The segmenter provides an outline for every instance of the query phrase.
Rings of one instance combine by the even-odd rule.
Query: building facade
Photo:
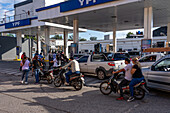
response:
[[[117,39],[117,51],[133,51],[133,50],[137,51],[141,51],[141,40],[145,38],[124,38],[122,39]],[[98,43],[102,44],[103,50],[103,52],[107,52],[107,45],[108,45],[112,46],[113,44],[112,42],[114,41],[110,39],[108,40],[104,40],[88,41],[83,41],[79,42],[79,52],[81,52],[86,50],[87,51],[88,49],[88,52],[93,51],[94,51],[94,45]],[[168,36],[159,36],[157,37],[153,37],[152,44],[152,46],[157,47],[159,46],[159,42],[160,43],[164,44],[164,48],[166,43],[167,37]]]

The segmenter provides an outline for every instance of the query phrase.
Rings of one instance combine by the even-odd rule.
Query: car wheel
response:
[[[104,71],[103,70],[99,70],[97,73],[97,75],[98,79],[102,80],[105,79],[106,76]]]

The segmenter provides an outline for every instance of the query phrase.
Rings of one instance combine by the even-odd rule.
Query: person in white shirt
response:
[[[62,69],[66,69],[67,67],[71,66],[71,70],[65,74],[66,78],[66,82],[68,82],[65,84],[69,83],[69,77],[70,79],[69,75],[76,74],[74,73],[79,74],[80,74],[80,69],[79,64],[76,60],[75,61],[73,57],[70,58],[71,61],[66,65],[62,67]]]
[[[58,63],[59,65],[59,59],[57,54],[53,61],[54,65],[53,63],[53,68],[55,68],[59,66]]]
[[[122,86],[123,87],[129,85],[130,81],[132,80],[132,76],[131,72],[132,68],[132,64],[130,63],[130,59],[128,58],[125,59],[125,64],[126,64],[128,65],[124,68],[118,71],[114,72],[113,73],[113,74],[123,72],[125,72],[125,78],[121,81],[119,85],[120,93],[120,97],[116,99],[119,100],[123,100],[124,99],[123,94]]]
[[[30,62],[25,55],[20,64],[21,67],[22,65],[22,69],[23,73],[21,82],[23,85],[24,81],[24,76],[25,78],[25,84],[28,84],[28,76],[30,69],[29,70]],[[25,77],[25,75],[26,75],[26,76]]]

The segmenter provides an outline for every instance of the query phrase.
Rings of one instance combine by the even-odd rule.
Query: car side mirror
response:
[[[152,65],[151,68],[152,71],[155,71],[155,66]]]

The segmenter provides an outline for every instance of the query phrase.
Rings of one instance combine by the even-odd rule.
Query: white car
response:
[[[107,76],[111,76],[113,71],[116,71],[125,67],[126,65],[125,66],[125,62],[124,60],[114,61],[108,61],[106,57],[104,56],[106,55],[100,54],[95,54],[93,55],[86,55],[82,57],[78,60],[80,67],[80,69],[81,73],[93,75],[98,75],[96,76],[100,79],[104,79]]]
[[[150,54],[143,57],[139,59],[139,61],[142,67],[148,67],[152,66],[155,62],[156,61],[163,57],[164,56],[166,56],[164,54],[160,53],[156,53],[154,54]]]
[[[163,57],[154,63],[151,67],[146,69],[146,68],[142,70],[146,80],[148,88],[149,87],[163,90],[170,91],[170,55],[166,55],[168,56]]]

